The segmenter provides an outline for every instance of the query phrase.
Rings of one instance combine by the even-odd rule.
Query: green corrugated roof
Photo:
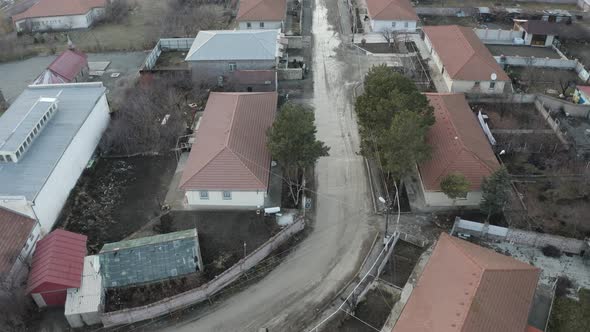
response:
[[[108,288],[125,286],[146,283],[179,276],[199,271],[200,261],[199,247],[196,228],[189,230],[106,244],[103,247],[99,255],[104,286]]]

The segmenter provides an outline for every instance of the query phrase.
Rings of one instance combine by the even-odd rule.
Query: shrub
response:
[[[561,257],[562,253],[561,250],[556,247],[552,245],[547,245],[542,248],[542,252],[545,256],[549,257],[553,257],[557,258]]]

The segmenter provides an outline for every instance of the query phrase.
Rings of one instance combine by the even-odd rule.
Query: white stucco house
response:
[[[489,176],[500,167],[491,146],[471,109],[468,104],[464,94],[436,93],[427,93],[426,96],[434,110],[436,120],[434,125],[430,128],[427,137],[427,142],[432,148],[432,154],[431,159],[418,165],[420,185],[426,207],[445,207],[456,206],[477,207],[480,203],[482,198],[481,185],[484,178]],[[462,174],[470,183],[470,189],[466,196],[453,200],[441,191],[441,181],[450,174]]]
[[[282,55],[283,46],[280,41],[281,36],[280,29],[272,30],[211,30],[199,32],[187,54],[185,60],[189,63],[192,73],[193,81],[198,82],[206,82],[210,84],[216,83],[221,85],[237,71],[248,70],[275,70]]]
[[[441,74],[447,88],[447,92],[460,93],[489,94],[500,94],[506,90],[511,91],[511,80],[500,66],[489,51],[471,28],[454,25],[446,26],[423,26],[425,44],[437,71]]]
[[[110,119],[109,108],[102,83],[90,83],[31,85],[20,95],[0,118],[0,207],[10,210],[39,222],[42,234],[51,230],[68,196],[95,150]]]
[[[417,23],[419,19],[414,8],[409,0],[367,0],[367,10],[371,28],[375,32],[391,31],[402,32],[416,32]]]
[[[228,208],[237,209],[255,209],[263,206],[269,187],[271,156],[267,146],[267,131],[273,123],[277,107],[277,92],[246,92],[244,93],[211,93],[197,131],[194,143],[182,174],[179,186],[185,193],[185,203],[190,207],[210,209]]]
[[[239,30],[254,29],[284,29],[284,26],[286,18],[287,2],[286,0],[240,0],[238,12],[236,18]]]
[[[12,16],[16,31],[43,31],[81,29],[90,27],[100,18],[105,14],[105,8],[107,4],[107,0],[41,0],[23,12]]]

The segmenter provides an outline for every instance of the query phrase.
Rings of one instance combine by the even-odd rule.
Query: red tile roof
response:
[[[70,232],[60,229],[56,229],[38,242],[33,257],[27,285],[27,294],[43,291],[71,288],[78,288],[81,283],[84,259],[86,255],[86,246],[87,236]]]
[[[368,13],[372,20],[402,20],[417,21],[418,17],[414,8],[409,0],[367,0]]]
[[[281,21],[285,19],[287,6],[287,0],[240,0],[238,13],[236,19],[238,21]]]
[[[13,16],[13,22],[29,18],[48,17],[59,16],[82,15],[86,14],[89,11],[94,8],[101,8],[106,6],[106,0],[41,0],[23,12]]]
[[[471,28],[454,25],[447,26],[426,26],[422,29],[431,42],[432,46],[439,57],[445,69],[452,79],[474,81],[489,81],[494,72],[497,76],[497,80],[502,81],[509,81],[509,78],[496,61],[491,53],[480,40]]]
[[[465,176],[471,184],[471,190],[479,190],[484,177],[491,175],[500,166],[482,129],[475,116],[471,110],[463,94],[450,94],[426,93],[427,98],[434,109],[436,121],[429,131],[427,137],[427,141],[433,148],[431,159],[418,165],[425,190],[436,191],[440,190],[440,183],[449,173],[459,173]]]
[[[88,67],[87,55],[82,52],[75,50],[66,50],[57,57],[48,67],[49,70],[62,77],[69,82],[72,82],[76,77],[84,68]]]
[[[3,279],[2,276],[9,273],[18,256],[21,252],[27,241],[27,239],[35,225],[36,221],[25,216],[4,208],[0,207],[0,280]]]
[[[393,330],[395,332],[499,332],[523,332],[527,327],[527,322],[540,272],[538,268],[463,240],[452,237],[446,233],[442,233],[434,250],[407,302]]]
[[[184,190],[267,190],[271,157],[266,145],[267,141],[266,132],[273,122],[277,105],[277,92],[266,92],[264,93],[210,93],[209,98],[197,132],[194,144],[184,169],[180,183],[180,188]]]
[[[588,96],[590,96],[590,86],[577,85],[576,88],[580,91]]]

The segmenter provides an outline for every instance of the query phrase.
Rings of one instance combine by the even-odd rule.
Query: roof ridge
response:
[[[231,118],[229,126],[229,130],[227,136],[225,140],[225,147],[229,147],[229,142],[233,132],[234,122],[236,114],[238,109],[238,105],[242,96],[241,94],[235,94],[233,93],[230,95],[235,96],[233,105],[233,109]]]
[[[459,245],[452,236],[447,234],[449,238],[449,240],[452,244],[458,250],[467,258],[471,261],[478,267],[482,270],[482,273],[485,272],[486,268],[465,251],[462,246]]]
[[[258,176],[256,176],[252,170],[246,165],[242,159],[242,158],[260,167],[262,166],[256,164],[256,163],[245,157],[239,153],[236,152],[232,149],[228,147],[228,149],[239,161],[248,171],[256,180],[256,181],[264,187],[267,187],[268,185],[261,182]]]
[[[214,155],[198,170],[188,178],[183,183],[179,184],[179,188],[183,186],[190,181],[199,173],[213,161],[218,156],[225,150],[228,149],[227,145],[221,149]]]
[[[389,2],[384,6],[383,7],[378,13],[373,14],[373,17],[375,17],[379,15],[380,14],[393,3],[393,0],[388,0]]]
[[[272,56],[276,58],[276,48],[273,52],[273,50],[269,50],[266,46],[265,43],[263,43],[261,38],[258,37],[259,34],[269,33],[272,32],[276,32],[275,29],[271,29],[273,30],[268,30],[270,32],[267,32],[267,30],[264,30],[254,33],[252,33],[252,36],[255,38],[262,48],[264,48],[267,52],[272,54]],[[278,46],[278,41],[277,44]]]

